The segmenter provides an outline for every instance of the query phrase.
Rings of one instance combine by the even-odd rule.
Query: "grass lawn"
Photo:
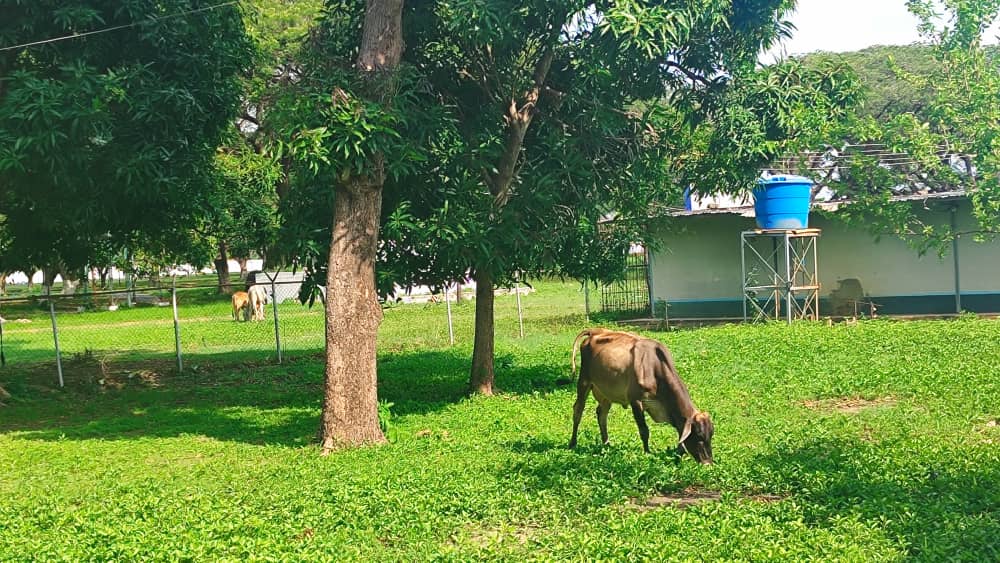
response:
[[[10,365],[0,373],[0,384],[13,395],[0,410],[0,560],[364,560],[804,560],[1000,560],[1000,322],[970,319],[937,322],[732,326],[649,334],[668,343],[697,406],[714,414],[716,466],[702,467],[689,458],[676,465],[669,453],[677,437],[669,427],[652,427],[653,455],[644,455],[629,411],[615,407],[610,416],[612,446],[601,448],[591,401],[577,451],[567,450],[574,394],[568,367],[571,340],[584,325],[582,299],[575,284],[542,283],[525,300],[527,337],[519,340],[512,298],[498,298],[498,384],[504,393],[492,398],[463,398],[471,346],[471,303],[455,309],[458,346],[449,347],[443,305],[397,307],[386,312],[380,345],[380,396],[391,403],[390,444],[320,457],[311,442],[318,424],[322,364],[306,355],[279,367],[241,356],[241,363],[224,365],[207,361],[181,375],[149,368],[104,387],[93,381],[86,364],[67,369],[67,389],[53,390],[49,375]]]

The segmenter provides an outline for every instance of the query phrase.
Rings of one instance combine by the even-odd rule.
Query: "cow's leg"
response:
[[[590,391],[590,383],[581,378],[578,382],[577,397],[574,407],[573,414],[573,427],[571,439],[569,444],[569,448],[575,448],[577,443],[578,429],[586,403],[587,397]]]
[[[607,424],[608,420],[608,416],[611,406],[611,402],[599,402],[597,408],[596,415],[603,445],[608,445],[609,440]]]
[[[639,431],[639,433],[643,443],[644,452],[649,454],[649,430],[642,405],[638,400],[631,403],[631,409]]]

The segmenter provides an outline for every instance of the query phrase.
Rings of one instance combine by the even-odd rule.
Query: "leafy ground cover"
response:
[[[235,365],[210,363],[178,376],[151,363],[113,389],[70,369],[64,392],[39,383],[31,370],[3,370],[0,383],[11,395],[0,410],[0,560],[223,560],[264,559],[355,560],[571,560],[622,559],[647,560],[997,560],[1000,556],[1000,382],[1000,322],[970,319],[944,322],[863,322],[856,325],[730,326],[650,334],[670,347],[699,407],[714,413],[716,466],[676,463],[667,451],[676,437],[669,427],[652,427],[653,454],[644,456],[630,414],[616,407],[610,414],[612,445],[602,449],[592,413],[585,418],[578,450],[566,450],[574,391],[568,365],[569,343],[584,323],[577,285],[545,283],[526,302],[527,338],[519,339],[512,305],[504,300],[498,338],[498,397],[465,399],[472,318],[457,323],[459,345],[450,348],[438,308],[411,305],[387,311],[381,341],[380,396],[391,404],[390,444],[319,457],[311,442],[318,424],[322,370],[318,359],[305,357],[279,367],[242,358]]]

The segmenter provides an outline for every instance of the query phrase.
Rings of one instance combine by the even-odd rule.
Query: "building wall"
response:
[[[952,252],[941,258],[935,253],[920,256],[900,238],[886,235],[877,240],[867,233],[812,214],[809,225],[824,230],[818,242],[818,268],[821,285],[821,300],[825,302],[843,279],[859,279],[866,295],[880,305],[880,312],[890,314],[948,313],[955,311],[955,278]],[[657,237],[664,243],[651,256],[653,300],[670,302],[670,315],[677,317],[742,316],[740,231],[755,228],[754,219],[730,214],[677,217],[664,223]],[[1000,312],[1000,242],[977,243],[968,236],[959,239],[959,260],[963,310],[982,312]],[[922,212],[925,221],[946,224],[952,219],[946,205],[937,203]],[[968,201],[962,201],[955,216],[960,230],[974,230],[976,224]],[[770,250],[760,247],[761,254]]]

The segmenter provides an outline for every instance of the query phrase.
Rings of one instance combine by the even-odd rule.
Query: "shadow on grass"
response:
[[[1000,465],[980,447],[967,454],[958,447],[926,454],[885,444],[862,443],[830,438],[812,440],[791,449],[767,453],[747,462],[749,468],[727,468],[725,459],[717,467],[707,471],[685,456],[678,465],[669,450],[654,447],[653,455],[643,455],[638,445],[626,439],[603,449],[590,436],[575,450],[568,450],[564,441],[528,436],[504,445],[517,456],[497,474],[513,486],[532,495],[558,496],[571,509],[593,508],[622,503],[623,498],[651,490],[666,494],[713,481],[711,474],[750,471],[771,481],[770,491],[794,502],[793,517],[800,517],[812,529],[834,529],[838,522],[856,520],[879,531],[917,560],[1000,561]],[[753,497],[762,491],[729,491]]]
[[[66,370],[67,388],[61,391],[47,370],[51,366],[41,366],[42,373],[0,372],[0,381],[13,397],[0,420],[0,432],[21,431],[20,438],[41,440],[130,439],[138,437],[174,437],[188,434],[201,435],[224,441],[295,446],[312,442],[317,427],[322,398],[323,368],[321,356],[295,359],[279,366],[247,360],[238,364],[215,365],[205,357],[201,368],[178,375],[166,358],[128,366],[122,364],[108,372],[102,372],[99,362],[83,363]],[[379,397],[393,404],[392,413],[397,416],[431,413],[458,402],[466,396],[469,360],[462,350],[401,352],[379,358]],[[558,387],[557,371],[538,365],[519,366],[513,358],[498,358],[498,382],[506,393],[550,392]]]
[[[496,474],[506,487],[526,491],[527,495],[559,499],[567,512],[587,511],[625,503],[630,497],[641,496],[652,490],[664,492],[682,489],[698,479],[697,472],[681,471],[672,450],[654,447],[652,454],[644,454],[638,436],[633,440],[622,437],[606,446],[599,444],[596,435],[584,435],[575,449],[568,449],[571,425],[567,424],[565,436],[559,438],[528,436],[503,445],[516,455]],[[690,469],[696,471],[695,463],[689,459]]]
[[[911,452],[893,451],[890,446],[830,439],[812,441],[788,451],[761,456],[756,463],[778,475],[785,475],[792,491],[801,489],[806,522],[813,526],[823,527],[840,518],[857,517],[881,529],[901,543],[912,557],[924,560],[966,560],[973,561],[1000,560],[1000,466],[994,462],[972,464],[964,451],[935,452],[930,461],[922,461]],[[880,463],[887,458],[907,459],[905,466]]]

